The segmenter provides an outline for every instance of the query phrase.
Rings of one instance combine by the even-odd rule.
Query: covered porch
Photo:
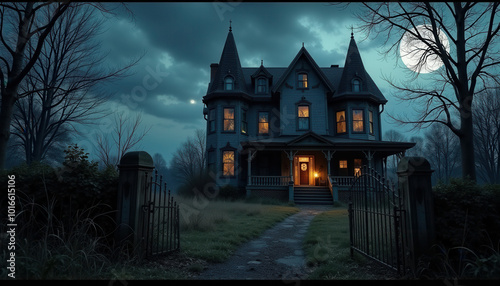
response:
[[[276,197],[293,201],[294,188],[301,187],[328,187],[334,200],[338,200],[338,191],[347,191],[361,171],[362,166],[366,165],[377,170],[380,174],[385,175],[385,164],[387,156],[399,153],[403,154],[405,150],[412,147],[415,143],[389,142],[345,139],[328,136],[322,136],[310,132],[300,136],[281,136],[276,138],[253,141],[242,144],[243,150],[241,163],[246,163],[246,176],[244,180],[246,184],[247,196],[254,194]]]

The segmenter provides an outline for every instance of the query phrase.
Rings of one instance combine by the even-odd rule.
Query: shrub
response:
[[[452,179],[448,185],[437,185],[434,189],[434,206],[436,221],[435,221],[437,241],[446,247],[463,246],[474,250],[478,249],[483,245],[490,245],[500,240],[500,194],[498,187],[488,186],[480,186],[469,180],[456,179]]]
[[[209,198],[213,194],[218,194],[215,183],[214,179],[210,176],[208,172],[202,172],[201,174],[195,175],[191,178],[186,179],[185,182],[178,187],[177,192],[180,195],[186,197],[192,197],[197,195],[200,193],[208,194]]]
[[[219,188],[219,193],[218,197],[222,199],[225,199],[233,201],[244,198],[245,194],[245,190],[241,188],[236,187],[232,185],[226,185]]]
[[[469,180],[457,179],[452,179],[449,184],[438,184],[433,188],[436,237],[436,243],[429,255],[421,257],[419,275],[431,278],[498,278],[498,271],[500,265],[498,253],[498,243],[500,243],[500,185],[489,185],[481,186]]]

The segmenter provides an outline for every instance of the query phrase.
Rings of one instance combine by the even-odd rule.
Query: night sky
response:
[[[210,64],[219,62],[228,31],[230,19],[242,67],[258,67],[262,59],[265,67],[287,67],[298,52],[303,43],[318,65],[325,68],[335,63],[343,67],[351,34],[351,26],[355,27],[354,34],[365,68],[388,100],[383,115],[383,132],[392,129],[405,130],[392,123],[386,113],[411,112],[411,106],[396,101],[393,96],[394,90],[384,81],[383,76],[397,77],[409,71],[397,56],[385,57],[379,53],[384,39],[366,39],[365,35],[355,30],[360,24],[353,13],[360,5],[355,3],[346,8],[325,3],[235,3],[208,2],[201,3],[127,3],[128,8],[133,12],[133,18],[122,9],[118,9],[116,15],[107,19],[104,32],[100,35],[101,49],[109,54],[106,60],[110,67],[119,67],[143,55],[139,63],[130,70],[131,76],[113,82],[103,87],[114,94],[106,109],[112,112],[122,111],[131,116],[138,112],[142,113],[144,126],[151,126],[149,133],[134,150],[144,150],[151,154],[160,153],[169,162],[176,149],[199,128],[205,128],[202,98],[208,89]],[[99,128],[105,131],[110,130],[110,120],[104,120],[99,127],[93,127],[77,142],[92,154],[93,133]],[[406,133],[408,138],[418,133]]]

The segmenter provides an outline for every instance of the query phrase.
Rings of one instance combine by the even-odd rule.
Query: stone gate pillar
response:
[[[126,245],[133,248],[132,250],[142,256],[143,221],[144,215],[142,208],[144,202],[144,198],[146,179],[146,173],[151,176],[154,168],[153,159],[147,152],[143,151],[127,152],[121,159],[118,166],[119,170],[119,180],[117,204],[117,230],[114,237],[119,245]]]
[[[433,201],[431,178],[432,170],[428,161],[422,157],[403,157],[400,161],[397,168],[399,192],[403,197],[405,202],[406,218],[407,225],[406,228],[408,236],[408,245],[410,252],[410,266],[415,269],[418,258],[431,247],[434,242],[435,236]]]

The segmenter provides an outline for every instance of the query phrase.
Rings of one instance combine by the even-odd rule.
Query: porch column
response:
[[[328,179],[331,175],[331,159],[333,155],[336,151],[327,150],[326,153],[323,149],[322,151],[327,159],[327,173]]]
[[[295,154],[299,151],[289,150],[282,150],[286,155],[289,159],[290,165],[289,169],[290,181],[294,181],[293,174],[293,162]]]
[[[249,150],[248,155],[247,166],[248,178],[247,185],[251,185],[251,162],[255,156],[257,152],[255,149],[255,151]]]
[[[365,155],[366,159],[367,157],[368,163],[368,167],[372,168],[373,170],[374,168],[372,162],[373,157],[375,152],[373,152],[369,150],[367,152],[363,151],[362,151]]]

